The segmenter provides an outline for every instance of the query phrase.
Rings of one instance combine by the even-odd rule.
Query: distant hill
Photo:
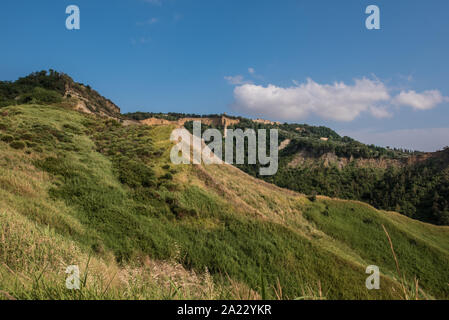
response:
[[[259,176],[259,165],[237,165],[237,167],[257,178],[263,179],[279,186],[310,195],[317,194],[346,199],[360,200],[371,204],[380,209],[397,211],[415,219],[440,225],[449,225],[449,148],[433,153],[427,153],[409,150],[385,148],[373,145],[366,145],[348,137],[342,137],[327,127],[302,124],[283,124],[266,121],[254,120],[241,117],[235,117],[240,122],[227,126],[228,129],[236,128],[267,129],[275,128],[279,130],[279,140],[281,149],[279,153],[279,170],[275,176]],[[217,123],[211,125],[206,120],[202,127],[203,132],[212,126],[223,131],[225,127]],[[139,113],[139,120],[156,115]],[[192,122],[183,122],[184,126],[192,132]],[[186,119],[184,114],[176,114],[175,119]],[[173,116],[169,114],[157,114],[161,118]],[[199,119],[206,116],[194,115]]]

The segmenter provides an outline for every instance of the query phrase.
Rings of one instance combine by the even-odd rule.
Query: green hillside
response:
[[[263,182],[229,165],[203,166],[173,166],[169,159],[171,126],[128,125],[116,120],[76,111],[68,104],[56,105],[33,104],[8,106],[0,109],[0,298],[13,299],[206,299],[293,299],[297,298],[356,299],[449,299],[449,228],[419,222],[393,212],[379,211],[364,203],[320,197],[310,197]],[[69,265],[79,265],[82,272],[82,291],[65,290],[65,268]],[[365,286],[365,267],[373,264],[379,266],[382,274],[380,290],[367,290]],[[384,226],[393,244],[399,267],[399,274]]]
[[[245,118],[237,117],[240,121],[238,125],[229,126],[228,129],[277,129],[279,133],[279,144],[286,143],[283,149],[279,151],[279,169],[274,176],[259,176],[259,165],[237,165],[237,167],[253,176],[285,188],[311,195],[318,194],[345,199],[350,199],[364,201],[380,209],[397,211],[412,218],[438,225],[449,225],[449,148],[433,153],[425,153],[417,151],[385,148],[361,143],[349,137],[342,137],[329,128],[311,126],[304,124],[261,124]],[[184,126],[192,132],[192,122]],[[206,130],[211,126],[203,125],[202,130]],[[216,127],[223,131],[224,127]]]

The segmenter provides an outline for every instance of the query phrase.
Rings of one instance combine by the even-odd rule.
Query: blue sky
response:
[[[449,2],[445,0],[370,0],[277,0],[119,0],[103,1],[95,0],[49,1],[16,0],[0,3],[0,32],[2,46],[0,52],[0,80],[13,80],[34,71],[52,68],[69,74],[77,81],[88,84],[119,105],[123,112],[148,111],[199,113],[227,113],[252,117],[329,126],[341,134],[347,134],[364,142],[432,151],[449,144],[449,18]],[[81,13],[81,29],[69,31],[65,28],[66,7],[72,4],[79,6]],[[366,7],[372,3],[380,8],[381,30],[365,29]]]

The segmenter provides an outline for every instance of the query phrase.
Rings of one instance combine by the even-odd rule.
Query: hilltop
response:
[[[98,114],[113,117],[120,115],[120,108],[108,99],[102,96],[88,85],[77,83],[68,75],[52,70],[32,73],[13,82],[5,81],[0,81],[0,107],[9,105],[28,104],[48,104],[65,102],[84,112]]]

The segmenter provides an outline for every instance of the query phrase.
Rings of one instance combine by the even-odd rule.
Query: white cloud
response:
[[[341,82],[336,82],[332,84],[320,84],[308,78],[304,84],[292,79],[294,86],[285,88],[270,84],[267,86],[257,85],[245,80],[242,75],[231,77],[224,77],[230,84],[235,85],[234,92],[234,101],[233,108],[237,111],[260,117],[264,117],[277,120],[294,121],[302,120],[313,114],[324,119],[340,121],[352,121],[364,113],[368,114],[376,118],[388,118],[393,116],[394,106],[404,105],[409,106],[417,110],[426,110],[431,109],[444,102],[449,101],[449,97],[445,97],[437,90],[431,90],[420,93],[413,91],[401,91],[397,96],[391,95],[392,88],[388,88],[381,80],[364,78],[360,79],[355,79],[352,85]]]
[[[238,75],[234,76],[225,76],[224,79],[228,81],[229,84],[234,85],[241,85],[248,84],[252,83],[250,81],[246,81],[242,75]]]
[[[390,118],[394,115],[385,107],[371,106],[370,109],[370,113],[375,117],[380,119],[381,118]]]
[[[402,91],[392,100],[393,104],[401,106],[407,106],[411,107],[416,110],[428,110],[433,108],[445,101],[449,101],[449,97],[445,97],[437,90],[430,90],[419,93],[411,90],[409,91]]]
[[[347,85],[342,82],[337,82],[331,85],[327,84],[319,84],[310,79],[305,83],[297,85],[296,87],[282,88],[271,84],[266,87],[252,84],[243,84],[234,88],[235,108],[246,113],[281,120],[289,121],[303,119],[312,114],[328,119],[340,121],[352,121],[363,112],[368,112],[376,117],[385,117],[390,115],[381,104],[391,99],[388,90],[382,82],[364,78],[356,79],[354,85]]]
[[[255,73],[255,69],[250,67],[249,69],[248,67],[248,71],[250,74],[254,74]]]
[[[430,128],[426,129],[405,129],[382,132],[378,132],[370,130],[340,132],[340,134],[350,136],[364,143],[385,146],[430,152],[440,150],[449,144],[449,128]]]

